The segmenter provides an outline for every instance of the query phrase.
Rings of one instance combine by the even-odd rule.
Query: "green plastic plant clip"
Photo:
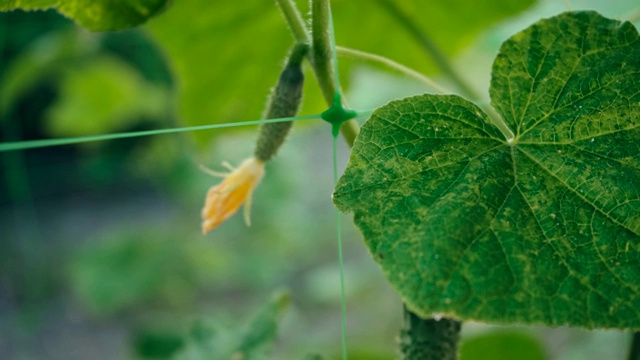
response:
[[[328,122],[332,125],[332,134],[335,138],[339,135],[340,127],[344,122],[356,117],[358,113],[354,110],[345,108],[342,102],[342,95],[337,91],[334,95],[333,102],[330,108],[325,111],[320,115],[322,119]]]

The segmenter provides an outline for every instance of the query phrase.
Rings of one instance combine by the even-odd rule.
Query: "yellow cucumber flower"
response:
[[[230,173],[226,175],[221,183],[210,188],[207,194],[204,207],[202,211],[202,228],[203,234],[207,233],[237,212],[240,206],[245,203],[244,214],[245,222],[250,226],[250,214],[251,198],[253,191],[258,185],[264,174],[264,162],[253,157],[247,159],[237,168]]]

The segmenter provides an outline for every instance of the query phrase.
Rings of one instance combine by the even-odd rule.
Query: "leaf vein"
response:
[[[520,151],[528,157],[536,164],[547,173],[549,174],[563,185],[574,194],[599,212],[617,225],[626,229],[634,234],[638,235],[636,232],[614,218],[610,216],[601,209],[599,208],[593,203],[578,191],[572,187],[555,173],[551,171],[542,164],[539,160],[529,153],[523,149],[519,148]]]

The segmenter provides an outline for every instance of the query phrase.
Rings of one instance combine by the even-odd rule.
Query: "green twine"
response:
[[[196,131],[234,127],[238,126],[257,125],[267,123],[273,123],[291,121],[309,120],[321,118],[319,114],[308,115],[284,118],[270,119],[230,123],[216,124],[197,126],[153,130],[97,135],[52,139],[32,140],[10,142],[0,142],[0,152],[12,151],[55,146],[75,144],[87,142],[111,140],[117,139],[139,137],[167,134]]]
[[[336,219],[336,226],[338,249],[339,270],[340,276],[341,309],[342,346],[343,354],[343,359],[347,360],[348,356],[347,354],[346,331],[346,305],[345,288],[344,271],[343,248],[342,230],[341,221],[341,215],[338,209],[335,209]],[[333,164],[334,186],[338,181],[337,156],[337,133],[335,133],[333,137],[332,147],[333,151]],[[337,128],[333,125],[333,129]]]

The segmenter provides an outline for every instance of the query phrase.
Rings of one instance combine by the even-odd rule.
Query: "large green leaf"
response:
[[[480,108],[457,96],[423,95],[392,102],[374,112],[358,136],[349,165],[336,188],[334,199],[339,210],[353,213],[372,253],[390,282],[412,309],[424,316],[440,313],[460,319],[612,328],[640,328],[640,141],[640,36],[631,24],[607,19],[594,12],[574,12],[543,20],[505,41],[494,64],[490,95],[494,108],[500,112],[516,137],[506,140]]]
[[[126,29],[141,24],[164,9],[171,0],[48,0],[0,0],[0,11],[10,11],[18,9],[27,10],[42,10],[52,8],[65,15],[72,18],[86,28],[97,31]]]
[[[284,57],[294,41],[273,1],[251,0],[236,2],[196,0],[176,2],[169,11],[149,22],[148,29],[166,51],[168,59],[175,71],[180,85],[179,110],[183,122],[192,125],[229,122],[259,118],[270,88],[275,85]],[[418,43],[380,2],[366,0],[332,1],[338,44],[383,54],[424,71],[433,71],[433,65]],[[417,22],[447,53],[451,53],[469,41],[472,36],[484,27],[530,6],[534,0],[490,0],[479,2],[471,0],[435,1],[402,0],[393,2]],[[312,75],[308,73],[308,85],[305,89],[305,112],[319,112],[326,108]],[[305,14],[308,0],[299,0],[300,8]],[[203,139],[209,139],[211,134],[201,132]]]

